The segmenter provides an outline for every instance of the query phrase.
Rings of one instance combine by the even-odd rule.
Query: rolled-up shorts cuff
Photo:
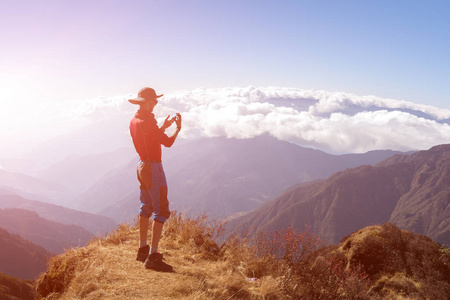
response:
[[[154,221],[156,221],[164,224],[167,219],[168,218],[165,218],[161,216],[154,216]]]
[[[162,216],[158,216],[154,215],[153,218],[156,221],[164,224],[167,219],[168,218],[166,218]],[[141,209],[139,215],[142,217],[146,218],[150,218],[152,214],[153,213],[145,213],[145,211]]]

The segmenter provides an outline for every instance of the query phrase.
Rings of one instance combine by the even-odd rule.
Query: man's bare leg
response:
[[[136,258],[137,261],[145,262],[145,261],[148,256],[150,247],[147,243],[147,239],[149,223],[149,218],[146,218],[139,215],[139,222],[138,220],[139,226],[139,232],[140,230],[139,237],[139,247],[138,252]]]
[[[158,253],[157,250],[159,242],[161,236],[164,223],[158,222],[160,221],[153,220],[152,231],[152,239],[150,251],[151,251],[150,255],[147,258],[145,262],[145,268],[154,270],[162,272],[173,272],[173,267],[167,263],[163,262],[162,254]]]
[[[141,247],[145,246],[147,242],[147,238],[149,223],[149,218],[141,217],[143,216],[139,215],[139,222],[140,240],[140,247]]]
[[[151,255],[153,253],[157,253],[158,246],[159,242],[161,236],[164,223],[154,220],[153,222],[152,231],[152,239],[150,247],[151,251]]]

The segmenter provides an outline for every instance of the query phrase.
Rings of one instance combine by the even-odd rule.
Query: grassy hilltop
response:
[[[291,228],[269,233],[260,233],[250,238],[242,239],[234,237],[228,239],[219,245],[214,241],[222,232],[223,224],[218,223],[210,224],[204,217],[196,219],[184,218],[176,212],[167,222],[160,245],[165,260],[174,267],[174,273],[160,273],[145,269],[142,263],[134,261],[138,244],[138,228],[123,224],[107,237],[91,241],[86,247],[71,249],[51,260],[47,272],[41,275],[37,283],[37,290],[41,297],[48,299],[448,299],[450,295],[450,250],[437,244],[427,237],[402,230],[391,224],[366,227],[346,237],[337,245],[323,245],[318,237],[312,234],[307,226],[302,232],[296,232]]]

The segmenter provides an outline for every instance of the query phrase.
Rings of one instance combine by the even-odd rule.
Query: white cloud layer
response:
[[[190,91],[167,94],[160,100],[155,112],[161,125],[167,114],[179,112],[183,115],[183,129],[180,135],[185,138],[217,137],[240,138],[250,138],[264,134],[270,134],[280,139],[296,143],[303,146],[317,148],[333,153],[346,153],[363,152],[380,149],[390,149],[404,151],[430,148],[436,144],[450,143],[450,110],[404,101],[368,96],[358,96],[353,94],[277,87],[256,88],[252,87],[242,88],[207,89],[201,88]],[[56,136],[65,134],[69,139],[76,128],[83,141],[101,140],[103,144],[98,152],[116,147],[128,142],[123,136],[128,134],[129,121],[138,107],[129,103],[127,99],[137,96],[131,94],[116,97],[102,98],[81,102],[64,103],[45,110],[49,112],[49,117],[39,114],[43,127],[28,125],[32,130],[32,135],[26,127],[14,127],[17,131],[5,130],[0,138],[13,142],[13,138],[17,138],[17,142],[7,144],[17,146],[3,149],[1,155],[6,156],[6,149],[15,154],[18,149],[29,148],[24,143],[34,136],[37,141],[45,141],[45,134]],[[19,134],[25,136],[20,141]]]
[[[155,112],[161,123],[168,114],[179,112],[183,115],[183,130],[181,135],[185,138],[216,137],[241,138],[250,138],[264,134],[270,134],[280,139],[336,153],[362,152],[379,149],[390,149],[404,151],[429,148],[435,145],[450,142],[450,110],[399,100],[381,98],[374,96],[359,96],[347,93],[275,87],[257,88],[252,87],[236,88],[207,89],[201,88],[190,91],[168,94],[160,100]],[[90,120],[115,117],[124,118],[123,125],[127,122],[137,107],[128,103],[127,99],[135,95],[129,95],[110,99],[103,98],[87,102],[77,110],[78,115]]]
[[[351,94],[277,87],[259,88],[246,88],[198,89],[192,91],[166,95],[160,103],[159,113],[163,115],[177,111],[182,112],[184,123],[183,137],[214,137],[249,138],[268,133],[280,139],[306,146],[310,146],[336,153],[363,152],[378,149],[410,150],[425,149],[435,145],[450,142],[450,127],[447,122],[450,117],[450,110],[442,109],[431,106],[391,99],[385,99],[373,96],[359,96]]]

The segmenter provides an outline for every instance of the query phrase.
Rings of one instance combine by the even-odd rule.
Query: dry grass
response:
[[[138,228],[126,225],[122,225],[108,237],[91,241],[86,247],[72,249],[52,259],[48,272],[42,275],[38,283],[38,292],[48,299],[210,299],[269,299],[265,295],[276,294],[274,281],[269,278],[256,283],[248,282],[246,274],[250,272],[234,259],[226,259],[234,247],[231,242],[221,249],[213,240],[220,234],[221,224],[208,225],[205,216],[198,219],[182,218],[181,214],[175,214],[166,225],[160,244],[165,261],[174,266],[174,273],[160,273],[145,269],[142,263],[135,261],[138,242]]]
[[[365,257],[361,257],[359,262],[354,259],[360,254],[364,244],[370,245],[370,240],[365,242],[361,237],[382,236],[402,237],[401,233],[390,227],[378,227],[363,234],[356,233],[339,245],[330,245],[319,248],[320,240],[309,232],[296,233],[291,229],[274,233],[280,236],[268,247],[262,247],[261,243],[271,243],[267,238],[272,234],[257,235],[253,241],[232,237],[218,245],[215,241],[223,232],[223,223],[209,223],[205,216],[196,219],[186,218],[174,212],[165,227],[159,247],[166,261],[174,267],[174,273],[160,273],[145,269],[142,263],[134,261],[138,245],[138,228],[121,224],[118,229],[107,237],[91,241],[86,247],[73,249],[52,259],[48,270],[38,281],[38,292],[47,299],[373,299],[387,297],[400,300],[404,297],[423,297],[429,289],[423,286],[430,281],[400,273],[391,273],[392,269],[386,265],[390,260],[379,260],[382,264],[376,267],[385,273],[370,273],[371,279],[364,269]],[[432,259],[432,264],[438,264],[444,276],[448,270],[448,251],[438,250],[440,264]],[[391,239],[392,244],[374,249],[390,249],[396,258],[397,253],[394,249],[399,242]],[[404,232],[403,239],[408,238],[414,246],[423,241]],[[430,264],[424,260],[423,265],[428,268]],[[444,291],[433,295],[446,295]],[[374,254],[369,254],[370,260],[374,259]],[[278,247],[285,252],[274,251]]]

